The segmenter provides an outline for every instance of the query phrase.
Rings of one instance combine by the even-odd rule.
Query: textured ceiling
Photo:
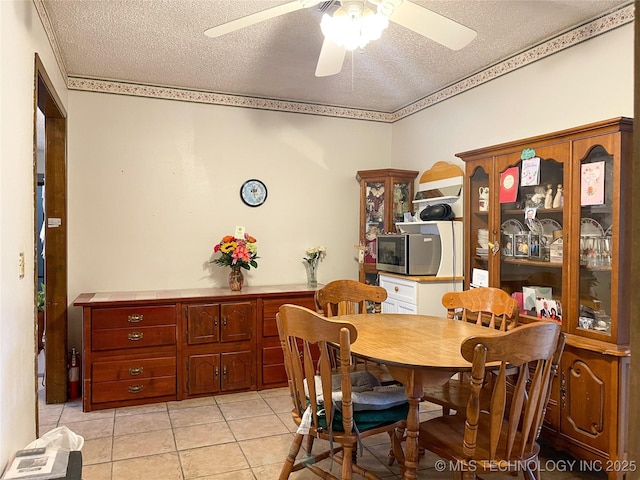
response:
[[[103,79],[136,84],[171,87],[199,91],[392,113],[416,102],[475,73],[630,3],[626,0],[575,0],[553,1],[499,0],[413,1],[477,31],[477,37],[463,50],[453,51],[392,22],[381,38],[369,44],[363,52],[348,53],[341,74],[317,79],[314,73],[323,38],[319,25],[322,13],[317,7],[296,11],[213,39],[202,34],[206,29],[242,16],[287,2],[279,1],[203,0],[35,0],[50,34],[54,37],[61,63],[69,78]]]

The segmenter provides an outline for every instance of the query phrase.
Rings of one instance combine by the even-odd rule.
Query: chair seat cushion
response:
[[[395,385],[382,386],[377,378],[367,371],[350,372],[351,378],[352,392],[351,397],[354,412],[359,411],[384,410],[390,407],[399,406],[408,402],[403,386]],[[342,401],[341,380],[341,374],[332,375],[332,400],[339,410]],[[318,391],[318,401],[323,402],[322,392],[321,377],[316,375],[315,380],[316,393]]]
[[[406,420],[409,406],[403,387],[395,385],[387,386],[382,386],[377,378],[367,371],[351,372],[353,417],[356,428],[361,431],[392,424],[402,420]],[[343,431],[341,407],[342,403],[341,374],[332,375],[332,401],[336,409],[332,427],[334,431]],[[323,403],[321,377],[315,376],[315,385],[318,401]],[[319,419],[320,426],[327,428],[326,418],[323,414]]]
[[[362,432],[370,429],[392,424],[401,421],[406,420],[409,408],[408,401],[403,404],[384,409],[372,410],[359,410],[353,412],[353,416],[354,425],[358,431]],[[333,425],[333,431],[343,431],[342,419],[342,412],[336,411],[334,416]],[[326,416],[319,416],[319,423],[322,428],[327,428]]]

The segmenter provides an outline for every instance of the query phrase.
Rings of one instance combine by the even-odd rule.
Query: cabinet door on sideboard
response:
[[[185,396],[194,396],[255,388],[255,341],[256,301],[235,301],[233,302],[198,303],[184,306],[185,323],[187,327],[186,340],[183,351],[185,374]]]
[[[216,354],[197,354],[189,356],[187,362],[188,377],[187,384],[187,394],[194,395],[213,394],[221,392],[228,392],[238,390],[245,390],[251,388],[252,378],[253,356],[251,351],[241,351]]]

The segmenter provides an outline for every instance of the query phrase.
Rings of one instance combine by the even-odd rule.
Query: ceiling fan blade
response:
[[[396,8],[390,18],[391,21],[410,29],[447,47],[453,50],[458,50],[466,46],[476,37],[477,33],[473,30],[463,25],[409,1],[406,0]]]
[[[329,76],[337,74],[341,71],[346,53],[346,48],[339,46],[329,39],[325,38],[322,46],[315,73],[315,77],[320,77]]]
[[[300,0],[295,0],[290,2],[233,20],[214,27],[210,28],[204,32],[205,35],[213,38],[244,28],[269,19],[318,4],[320,0],[316,1]]]

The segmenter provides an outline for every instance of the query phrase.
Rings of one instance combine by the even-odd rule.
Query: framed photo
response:
[[[541,297],[536,297],[536,309],[538,318],[560,321],[562,320],[562,314],[561,305],[559,301],[547,298]]]
[[[542,257],[542,251],[541,240],[540,235],[536,234],[529,234],[529,254],[531,258],[536,258],[538,259]]]
[[[514,255],[514,251],[513,234],[502,233],[502,255],[506,257],[511,257]]]
[[[514,257],[521,258],[529,258],[529,234],[525,233],[517,233],[513,235]]]

